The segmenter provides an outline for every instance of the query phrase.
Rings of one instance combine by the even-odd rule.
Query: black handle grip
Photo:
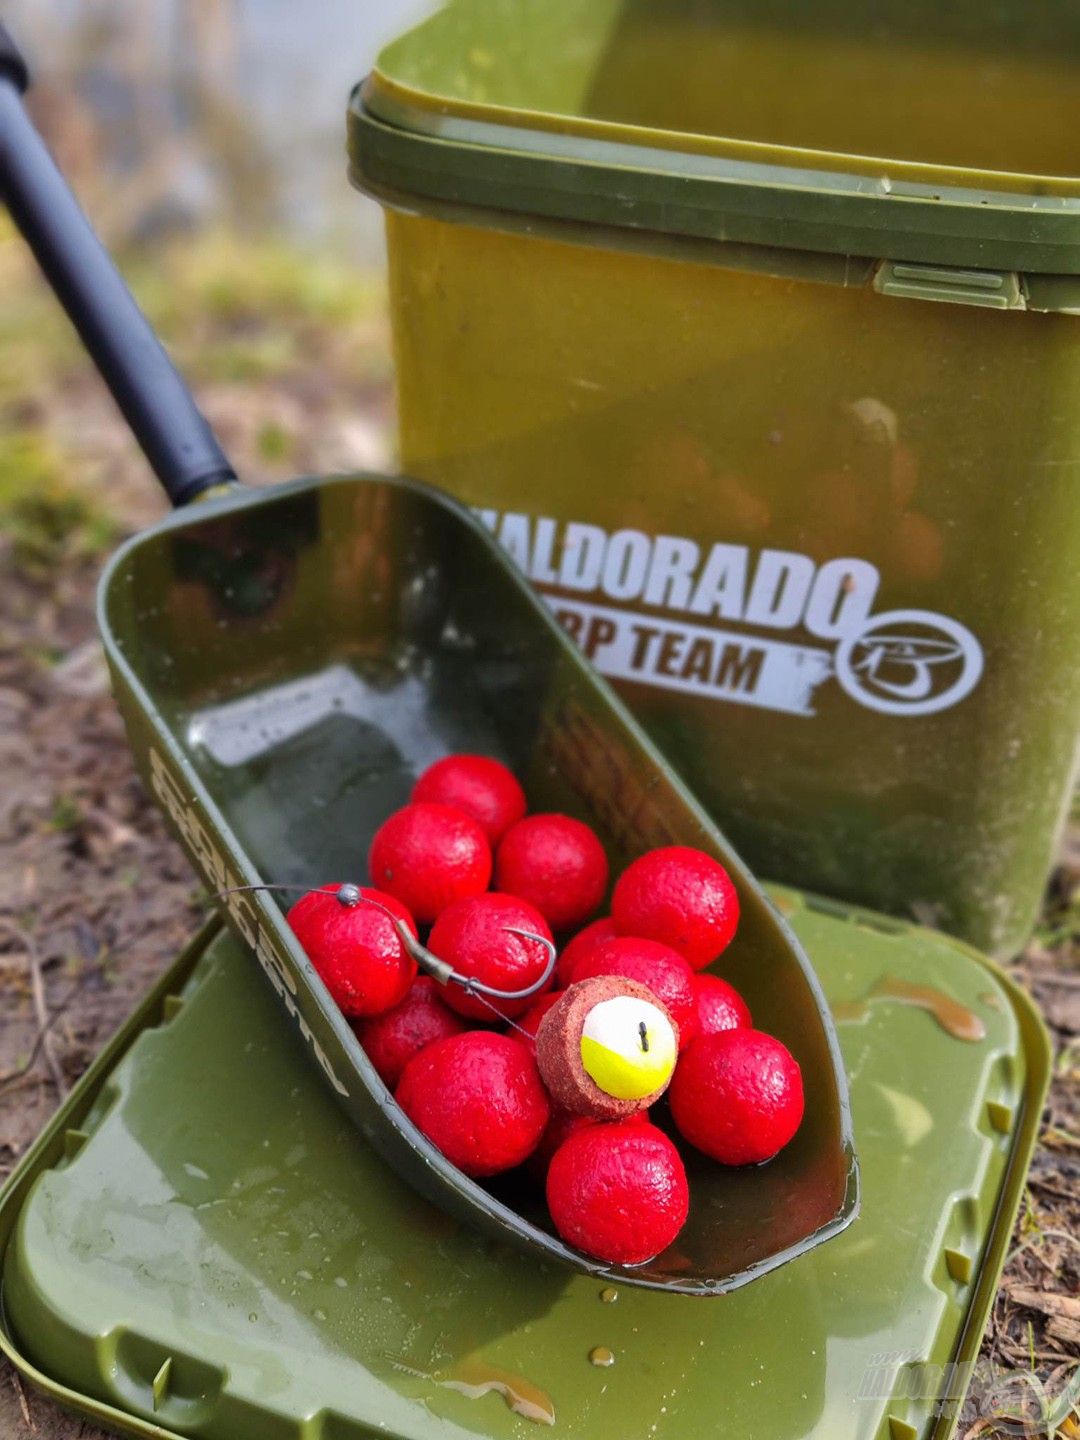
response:
[[[209,488],[236,480],[234,472],[201,412],[86,218],[26,112],[20,92],[27,85],[27,67],[8,32],[0,26],[0,194],[118,404],[133,433],[173,504],[182,506]]]
[[[24,92],[29,86],[29,73],[27,65],[13,38],[1,20],[0,22],[0,73],[9,78],[20,92]]]

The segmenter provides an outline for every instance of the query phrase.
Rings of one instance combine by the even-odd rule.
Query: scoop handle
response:
[[[29,82],[27,65],[10,34],[0,22],[0,195],[74,326],[173,505],[182,506],[209,489],[236,481],[236,474],[191,395],[89,223],[25,109],[22,94]]]

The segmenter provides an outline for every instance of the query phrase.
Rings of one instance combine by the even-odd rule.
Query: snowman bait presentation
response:
[[[541,1020],[536,1037],[536,1059],[542,1080],[557,1107],[599,1121],[623,1119],[647,1109],[664,1093],[673,1076],[678,1054],[678,1030],[669,1012],[645,985],[612,974],[578,981],[563,992]]]
[[[421,774],[409,802],[379,827],[368,855],[372,888],[327,884],[305,894],[287,914],[295,935],[394,1099],[426,1138],[467,1175],[484,1179],[520,1166],[543,1187],[553,1226],[566,1243],[608,1264],[637,1265],[653,1259],[676,1240],[692,1201],[678,1142],[690,1145],[720,1165],[739,1166],[768,1162],[792,1139],[803,1118],[800,1066],[780,1040],[754,1029],[746,1002],[721,976],[706,972],[736,935],[738,895],[722,864],[703,852],[683,845],[655,849],[634,860],[614,883],[609,916],[594,918],[609,889],[609,865],[600,839],[582,820],[559,814],[528,814],[525,794],[513,773],[491,756],[451,755]]]

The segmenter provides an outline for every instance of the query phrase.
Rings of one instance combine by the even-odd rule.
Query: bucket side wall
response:
[[[1080,323],[1073,317],[894,298],[861,284],[847,288],[387,212],[403,468],[492,513],[486,517],[579,633],[694,790],[758,871],[935,924],[1001,955],[1020,944],[1033,919],[1071,783],[1080,681],[1080,514],[1074,481],[1080,453],[1074,398],[1080,391]]]

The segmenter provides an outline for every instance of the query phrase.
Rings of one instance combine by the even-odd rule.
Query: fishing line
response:
[[[393,925],[401,943],[413,960],[441,984],[455,983],[490,1009],[504,1021],[531,1039],[529,1035],[500,1012],[491,1000],[503,1002],[529,999],[544,989],[553,974],[557,958],[556,946],[548,938],[517,927],[505,926],[504,931],[541,945],[547,955],[547,962],[541,976],[529,986],[516,990],[502,990],[459,972],[424,946],[411,932],[401,919],[381,902],[363,894],[360,887],[352,883],[319,887],[274,883],[238,885],[214,892],[216,899],[233,894],[261,891],[272,892],[331,895],[348,909],[360,904],[367,904],[381,911]]]

